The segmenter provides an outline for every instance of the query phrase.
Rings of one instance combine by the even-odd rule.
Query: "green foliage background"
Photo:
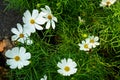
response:
[[[50,29],[50,30],[39,31],[36,33],[32,34],[31,38],[35,44],[28,46],[24,44],[19,44],[16,46],[24,46],[27,50],[27,51],[31,53],[32,56],[30,65],[20,70],[16,69],[14,70],[10,70],[10,72],[8,76],[10,80],[40,80],[45,74],[48,76],[48,80],[120,80],[120,10],[119,5],[120,7],[120,2],[119,0],[113,5],[109,7],[105,7],[103,8],[99,6],[101,0],[5,0],[5,2],[8,2],[8,6],[6,8],[7,10],[14,9],[18,11],[22,14],[23,14],[26,9],[31,10],[36,9],[40,10],[40,8],[42,8],[46,5],[48,5],[51,9],[55,17],[56,16],[58,20],[58,22],[56,25],[56,29],[54,30]],[[61,75],[57,72],[58,67],[57,66],[58,61],[59,61],[64,58],[72,58],[77,64],[77,69],[78,69],[77,73],[69,77],[65,77]],[[89,53],[83,52],[85,51],[80,51],[79,48],[78,43],[82,43],[80,42],[85,39],[82,35],[84,34],[98,36],[100,39],[100,46],[99,46],[94,49]],[[78,16],[82,16],[80,17],[85,20],[85,24],[80,24],[78,20]]]

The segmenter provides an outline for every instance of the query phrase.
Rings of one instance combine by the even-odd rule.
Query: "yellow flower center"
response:
[[[110,6],[111,2],[109,1],[106,2],[107,6]]]
[[[15,56],[14,60],[15,58],[15,61],[19,61],[20,59],[20,57],[19,56]]]
[[[35,22],[34,18],[33,20],[32,18],[30,21],[31,24],[34,24]]]
[[[52,19],[52,15],[49,14],[47,17],[50,21]]]
[[[95,42],[93,38],[92,40],[91,38],[90,43],[94,43]]]
[[[64,70],[67,72],[70,71],[70,67],[69,66],[65,66]]]
[[[88,48],[88,44],[86,44],[85,43],[84,48]]]
[[[21,33],[19,36],[21,38],[25,37],[23,36],[25,35]]]

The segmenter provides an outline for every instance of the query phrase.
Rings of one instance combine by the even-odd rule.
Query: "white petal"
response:
[[[37,24],[35,24],[35,28],[38,30],[43,30],[42,26],[41,26]]]
[[[69,57],[67,62],[70,67],[76,67],[78,65],[71,59]]]
[[[12,54],[14,54],[14,56],[17,55],[19,55],[19,47],[16,47],[12,48],[11,52],[12,50]]]
[[[47,80],[47,76],[45,74],[43,79],[42,77],[40,80]]]
[[[50,21],[48,21],[46,25],[46,29],[49,29],[50,27]]]
[[[84,50],[84,48],[82,47],[80,47],[80,50]]]
[[[106,2],[101,2],[100,7],[105,7],[106,6]]]
[[[37,9],[34,9],[32,12],[32,18],[35,19],[37,18],[39,13]]]
[[[11,38],[12,41],[16,41],[19,37],[18,35],[13,35]]]
[[[26,18],[24,17],[22,18],[23,22],[23,23],[27,23]]]
[[[57,70],[57,72],[63,75],[63,71],[64,70],[61,69]]]
[[[13,69],[17,68],[17,65],[15,64],[13,65],[11,65],[10,68]]]
[[[21,53],[20,56],[22,61],[26,61],[26,60],[31,58],[31,54],[28,52],[26,53]]]
[[[83,45],[79,43],[78,46],[82,46]]]
[[[33,33],[37,30],[35,30],[35,26],[33,25],[24,25],[25,31],[26,33],[31,34],[29,33]]]
[[[20,54],[23,53],[23,55],[26,51],[27,50],[23,47],[20,47]]]
[[[22,69],[20,68],[24,67],[22,62],[19,62],[18,65],[18,69]]]
[[[41,25],[45,24],[46,21],[43,17],[39,16],[35,21],[36,23]]]
[[[26,59],[30,59],[31,58],[31,54],[28,52],[26,54],[25,53]]]
[[[47,10],[43,8],[41,8],[41,9],[43,13],[47,13]]]
[[[45,74],[44,79],[47,80],[47,76]]]
[[[51,8],[50,10],[49,6],[46,5],[45,7],[50,14],[51,12]]]
[[[21,59],[26,61],[26,60],[31,58],[31,54],[28,52],[26,53],[22,55],[21,54]]]
[[[68,63],[72,63],[72,59],[68,58],[67,61]]]
[[[57,18],[55,17],[53,17],[53,19],[56,23],[57,22]]]
[[[6,62],[9,66],[10,64],[10,68],[13,69],[17,68],[17,66],[16,62],[12,59],[8,60]]]
[[[29,37],[31,35],[31,31],[27,30],[29,29],[24,26],[23,27],[23,33],[25,37]]]
[[[26,66],[30,64],[30,61],[23,61],[23,65]]]
[[[18,23],[17,22],[17,27],[20,33],[23,33],[22,25]]]
[[[117,0],[110,0],[111,4],[114,4],[116,1]]]
[[[98,42],[94,43],[97,45],[100,45],[100,43]]]
[[[77,68],[71,68],[70,75],[73,74],[75,74],[77,72]]]
[[[20,33],[16,28],[12,28],[11,31],[13,33],[19,35]]]
[[[85,44],[85,41],[83,39],[82,44]],[[86,38],[86,40],[87,40],[87,39]]]
[[[25,42],[23,38],[18,39],[18,42],[20,42],[24,44],[24,42]]]
[[[33,44],[33,41],[29,39],[26,40],[27,45],[29,45]]]
[[[39,13],[39,17],[45,17],[43,16],[47,15],[47,13],[41,12]]]
[[[29,10],[26,10],[24,14],[25,19],[29,19],[28,20],[31,18],[31,14]]]
[[[63,64],[67,64],[67,60],[65,58],[61,60],[62,65]]]
[[[96,37],[94,38],[96,42],[97,41],[99,40],[99,37]]]
[[[97,46],[95,45],[91,46],[94,48]]]
[[[74,62],[72,62],[70,66],[75,67],[78,65]]]
[[[11,53],[11,50],[8,50],[5,52],[5,56],[9,58],[13,58],[14,55]]]
[[[8,64],[6,65],[14,65],[14,60],[12,59],[7,59],[6,63]]]
[[[63,64],[59,62],[58,62],[57,66],[60,68],[64,67],[63,66]]]
[[[55,29],[55,23],[52,19],[52,28]]]
[[[31,30],[27,27],[24,25],[23,26],[23,31],[25,32],[23,32],[26,37],[32,35],[31,34]],[[26,36],[26,35],[27,35],[28,36]]]

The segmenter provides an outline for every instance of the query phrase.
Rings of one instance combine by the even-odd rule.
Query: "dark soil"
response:
[[[16,27],[16,24],[21,22],[22,21],[22,17],[21,19],[22,15],[18,14],[20,13],[13,10],[5,10],[7,4],[2,1],[4,0],[0,0],[0,41],[7,38],[7,40],[8,38],[10,42],[10,38],[12,34],[11,32],[11,28]],[[6,64],[5,58],[3,52],[0,52],[0,80],[7,80],[5,77],[6,67],[5,63]]]
[[[12,35],[11,30],[12,27],[16,27],[16,24],[20,22],[21,22],[21,15],[17,12],[13,10],[5,11],[4,11],[7,4],[4,3],[3,0],[0,0],[0,40],[1,40],[7,36],[8,37],[10,37]]]

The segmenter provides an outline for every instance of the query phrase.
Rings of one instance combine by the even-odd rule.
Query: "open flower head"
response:
[[[67,61],[65,58],[60,61],[62,62],[58,62],[57,66],[61,69],[58,70],[58,73],[62,74],[64,76],[69,76],[76,73],[77,71],[77,67],[76,69],[77,64],[71,59],[69,57]]]
[[[45,74],[44,77],[39,80],[47,80],[47,76]]]
[[[42,25],[46,22],[44,18],[41,16],[44,16],[40,13],[39,12],[37,9],[33,9],[32,14],[31,14],[29,10],[26,10],[23,17],[23,21],[24,23],[26,28],[32,33],[33,33],[37,30],[35,29],[39,30],[43,30],[43,27],[40,25]]]
[[[89,41],[90,45],[94,48],[98,45],[100,45],[99,41],[98,43],[99,37],[95,36],[90,36],[85,40]]]
[[[92,47],[90,44],[89,40],[87,38],[84,42],[83,40],[82,43],[77,44],[80,46],[80,50],[89,51]]]
[[[32,44],[32,40],[29,39],[30,33],[26,32],[28,31],[26,28],[22,27],[22,25],[18,23],[17,26],[17,28],[12,28],[11,31],[14,35],[11,37],[12,42],[13,41],[17,41],[22,43],[26,43],[25,42],[29,45],[30,44]]]
[[[30,63],[31,62],[27,60],[31,58],[31,54],[28,52],[25,51],[27,50],[23,47],[18,48],[20,47],[15,47],[10,50],[6,51],[5,56],[8,58],[6,62],[9,66],[10,64],[10,68],[13,69],[17,68],[20,69],[24,67],[25,66],[29,65]]]
[[[109,6],[108,7],[115,3],[117,1],[115,0],[102,0],[100,4],[101,7]]]
[[[50,6],[45,6],[45,8],[41,8],[42,12],[42,13],[44,16],[43,17],[45,18],[46,22],[46,29],[49,29],[50,27],[51,25],[54,30],[55,28],[55,22],[57,22],[57,18],[54,16],[53,15],[50,8],[48,7]]]

